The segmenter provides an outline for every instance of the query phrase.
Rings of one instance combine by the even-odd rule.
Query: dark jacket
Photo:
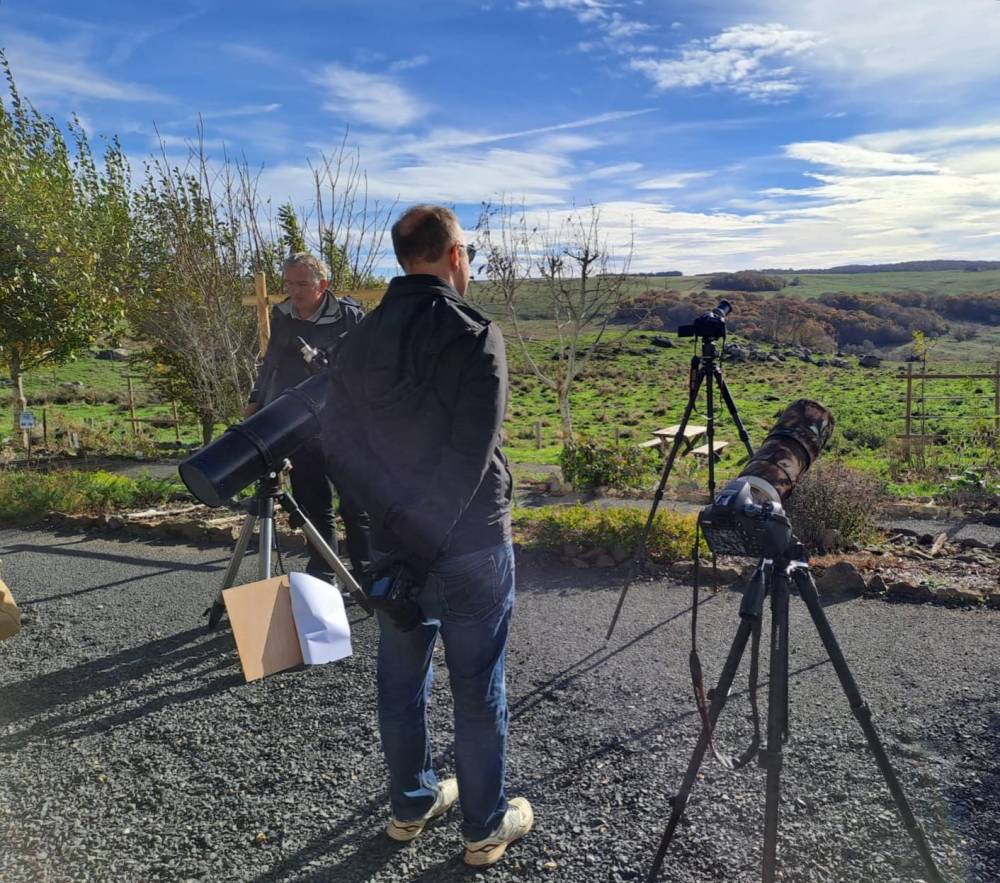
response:
[[[316,318],[312,320],[296,318],[290,299],[273,306],[270,319],[271,335],[267,350],[248,400],[262,407],[272,401],[283,391],[310,377],[310,369],[301,354],[297,337],[301,336],[312,346],[331,354],[335,351],[345,333],[359,324],[365,313],[352,298],[338,298],[327,290]]]
[[[418,567],[427,566],[440,555],[457,555],[509,541],[512,480],[499,444],[509,388],[503,334],[490,320],[468,305],[451,286],[432,275],[412,275],[394,278],[380,304],[341,344],[331,374],[331,397],[324,412],[323,438],[334,480],[349,487],[372,517],[372,546],[380,550],[399,552]]]

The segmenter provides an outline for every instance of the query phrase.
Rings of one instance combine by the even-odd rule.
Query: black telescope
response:
[[[801,398],[788,406],[755,454],[738,477],[729,482],[711,505],[701,511],[699,521],[709,547],[716,553],[747,557],[776,558],[791,542],[791,527],[782,505],[820,453],[832,434],[835,422],[830,410],[815,402]]]
[[[726,318],[732,310],[731,304],[723,299],[717,306],[696,318],[692,324],[678,327],[678,337],[698,337],[707,340],[718,340],[726,335]]]
[[[270,473],[280,472],[285,460],[304,443],[318,436],[320,432],[320,414],[325,406],[330,381],[326,374],[318,374],[283,392],[272,402],[241,423],[228,428],[223,435],[182,462],[179,467],[180,476],[187,488],[199,501],[211,507],[218,507],[246,487]]]

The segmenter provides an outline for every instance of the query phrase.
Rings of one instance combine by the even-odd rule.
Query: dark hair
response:
[[[456,242],[460,228],[457,216],[448,208],[436,205],[420,204],[408,208],[397,220],[391,228],[391,236],[396,257],[401,266],[405,266],[415,260],[420,260],[430,263],[437,261],[448,248]]]

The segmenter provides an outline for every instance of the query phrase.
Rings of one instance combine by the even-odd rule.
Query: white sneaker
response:
[[[482,866],[495,864],[504,854],[508,846],[525,835],[532,829],[534,820],[533,810],[528,800],[522,797],[516,797],[510,801],[505,815],[500,825],[490,836],[478,841],[465,843],[464,862],[469,865]]]
[[[406,842],[413,840],[422,832],[428,821],[445,813],[454,805],[458,798],[458,783],[456,778],[452,777],[439,782],[437,795],[434,803],[428,811],[421,817],[415,820],[401,821],[391,816],[386,828],[386,834],[395,841]]]

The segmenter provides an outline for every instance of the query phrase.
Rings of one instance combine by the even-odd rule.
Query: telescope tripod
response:
[[[710,499],[714,499],[716,495],[715,468],[715,387],[717,387],[748,456],[752,458],[753,452],[750,441],[722,373],[719,353],[714,340],[703,337],[700,355],[691,358],[688,401],[661,475],[646,522],[630,564],[629,576],[620,593],[616,607],[605,638],[606,642],[610,640],[621,612],[629,588],[635,577],[639,564],[645,560],[647,543],[656,512],[663,497],[665,487],[681,447],[686,441],[685,433],[692,413],[697,403],[699,391],[704,384],[706,395],[706,433],[708,441],[708,487]]]
[[[272,577],[272,548],[275,538],[274,518],[276,504],[288,514],[290,526],[301,528],[307,540],[333,570],[343,585],[362,608],[371,615],[372,609],[365,594],[354,577],[337,556],[291,495],[282,486],[282,475],[288,465],[287,460],[280,470],[271,471],[258,481],[254,498],[251,502],[224,576],[222,585],[208,612],[208,631],[214,631],[225,612],[223,591],[233,586],[258,522],[260,528],[258,546],[258,579],[263,580]]]
[[[788,740],[789,709],[788,676],[789,597],[792,584],[797,588],[833,665],[848,702],[890,791],[900,816],[924,864],[929,883],[943,883],[921,826],[915,818],[872,720],[870,708],[862,697],[824,611],[803,549],[796,542],[782,557],[772,561],[762,560],[746,588],[740,611],[741,621],[716,688],[708,694],[711,700],[708,714],[678,793],[672,800],[672,811],[646,882],[655,883],[676,828],[684,812],[705,753],[712,743],[712,731],[726,701],[749,639],[753,634],[756,647],[765,595],[771,595],[771,633],[766,748],[758,753],[759,763],[767,770],[762,883],[772,883],[775,879],[783,744]],[[757,737],[737,767],[750,760],[760,743]],[[755,689],[756,656],[751,676],[751,690]]]

